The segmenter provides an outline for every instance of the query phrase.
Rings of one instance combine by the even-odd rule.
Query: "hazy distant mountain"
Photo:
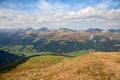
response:
[[[77,30],[77,31],[69,29],[64,28],[55,30],[53,29],[51,30],[44,27],[43,28],[36,30],[34,30],[30,28],[28,28],[26,32],[26,30],[9,30],[11,29],[0,30],[0,49],[5,50],[3,49],[13,51],[13,46],[15,50],[14,51],[18,49],[18,51],[25,51],[26,49],[30,51],[30,50],[33,51],[41,52],[45,51],[50,52],[68,52],[82,50],[86,50],[90,49],[98,51],[120,51],[120,34],[119,29],[117,30],[112,30],[112,33],[111,30],[93,29],[89,29],[84,31],[82,30]]]
[[[44,27],[41,28],[37,30],[43,32],[45,32],[49,30],[50,29],[48,29]]]
[[[109,29],[109,32],[120,32],[120,29],[114,30],[116,29]]]
[[[34,30],[34,29],[30,27],[30,28],[25,29],[26,31],[30,31]]]
[[[76,31],[74,30],[67,28],[60,28],[60,30],[72,31]]]
[[[94,29],[90,28],[85,31],[87,32],[100,32],[104,30],[101,29],[97,29],[99,28]]]

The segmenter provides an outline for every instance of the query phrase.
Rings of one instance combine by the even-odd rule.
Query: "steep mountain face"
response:
[[[60,29],[56,30],[54,29],[50,30],[46,28],[42,28],[38,30],[36,30],[29,28],[31,29],[25,29],[27,30],[21,29],[12,29],[14,30],[8,29],[1,29],[0,32],[0,49],[5,50],[11,50],[10,47],[15,47],[19,45],[20,46],[22,46],[17,50],[22,51],[27,48],[28,50],[33,50],[33,49],[37,52],[44,52],[42,51],[53,52],[62,53],[74,51],[84,50],[88,50],[90,49],[98,51],[120,51],[120,34],[119,30],[112,30],[112,33],[111,30],[92,29],[90,29],[85,31],[81,30],[74,31],[76,30],[66,29]],[[30,49],[28,49],[29,47]]]

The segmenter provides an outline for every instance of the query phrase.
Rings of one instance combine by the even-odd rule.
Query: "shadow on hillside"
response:
[[[8,52],[4,51],[0,51],[0,62],[1,60],[0,65],[0,72],[3,72],[4,73],[9,71],[21,64],[27,61],[29,58],[39,56],[58,56],[71,57],[75,57],[75,56],[64,54],[37,54],[25,57],[24,55],[21,57],[14,54],[12,54]]]
[[[14,54],[10,53],[6,51],[0,50],[0,72],[7,72],[14,68],[18,65],[26,61],[26,59],[24,59],[24,56],[18,56]]]

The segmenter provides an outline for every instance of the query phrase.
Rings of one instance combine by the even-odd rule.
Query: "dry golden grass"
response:
[[[94,53],[88,54],[82,55],[82,56],[70,59],[64,60],[60,63],[49,67],[40,69],[36,68],[30,70],[24,71],[22,71],[18,73],[16,69],[16,71],[13,70],[5,74],[3,74],[1,79],[0,80],[120,80],[120,52],[96,52]],[[12,72],[14,71],[14,73]]]

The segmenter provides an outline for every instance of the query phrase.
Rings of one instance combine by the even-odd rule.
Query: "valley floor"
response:
[[[49,58],[51,59],[43,57],[41,60],[40,57],[38,57],[30,59],[9,72],[2,74],[1,75],[0,80],[120,80],[120,52],[95,52],[93,53],[82,55],[78,57],[69,59],[61,57],[55,58],[56,57]],[[46,61],[47,60],[49,61]]]

